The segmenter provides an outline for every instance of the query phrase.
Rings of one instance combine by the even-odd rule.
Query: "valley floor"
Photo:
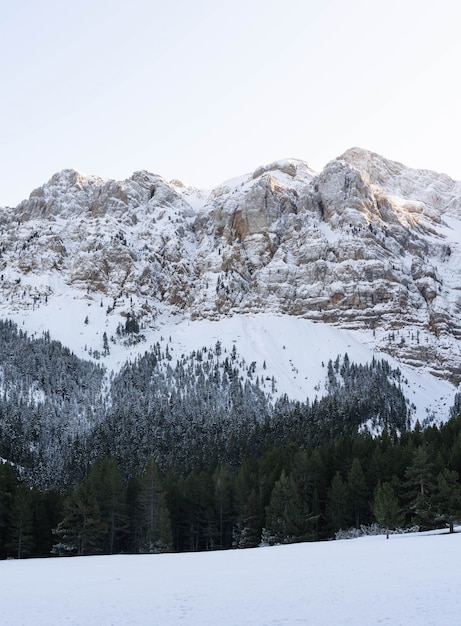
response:
[[[452,536],[443,531],[415,534],[369,537],[359,539],[220,552],[153,555],[128,555],[0,561],[0,584],[2,623],[27,626],[82,625],[195,625],[199,626],[288,625],[370,625],[386,623],[396,626],[454,625],[460,623],[459,600],[461,593],[461,528]]]

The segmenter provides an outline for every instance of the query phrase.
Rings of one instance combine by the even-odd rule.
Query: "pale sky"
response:
[[[81,0],[70,3],[59,0],[3,0],[0,5],[0,206],[14,206],[61,169],[72,167],[85,173],[122,180],[140,168],[199,187],[209,188],[277,159],[292,157],[304,160],[317,170],[352,146],[361,146],[410,166],[442,171],[461,181],[461,79],[460,11],[458,0],[233,0],[225,3],[218,0]]]

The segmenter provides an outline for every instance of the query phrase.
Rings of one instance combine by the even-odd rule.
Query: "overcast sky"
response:
[[[216,0],[80,0],[74,4],[56,0],[6,0],[0,4],[0,206],[16,204],[58,171],[67,167],[120,180],[141,168],[200,187],[211,187],[277,159],[291,157],[305,160],[316,170],[352,146],[361,146],[414,167],[440,170],[461,181],[461,89],[460,85],[461,41],[457,0],[234,0],[227,2]]]

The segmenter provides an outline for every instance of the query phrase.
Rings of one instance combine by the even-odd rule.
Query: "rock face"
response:
[[[122,182],[84,176],[72,170],[63,170],[14,209],[0,211],[0,287],[5,315],[10,308],[36,306],[70,288],[87,298],[111,297],[111,313],[124,313],[120,298],[130,297],[130,306],[150,325],[160,309],[195,319],[271,310],[368,332],[376,347],[412,365],[429,365],[435,373],[458,383],[461,379],[461,183],[431,171],[413,170],[356,147],[328,164],[318,175],[303,162],[289,159],[261,167],[253,173],[230,181],[209,192],[200,191],[146,172],[139,172]]]

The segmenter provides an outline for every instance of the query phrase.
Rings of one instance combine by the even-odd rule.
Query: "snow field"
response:
[[[349,331],[332,326],[286,315],[263,313],[251,315],[236,315],[216,321],[204,320],[193,321],[175,318],[166,312],[157,319],[157,330],[145,329],[146,341],[128,348],[109,342],[110,354],[98,361],[110,370],[118,371],[126,360],[133,360],[159,342],[163,351],[167,344],[175,365],[177,359],[203,347],[214,349],[217,341],[221,341],[223,357],[230,356],[235,344],[238,357],[244,357],[247,366],[256,361],[255,375],[265,380],[263,390],[271,393],[270,379],[274,376],[276,383],[276,397],[286,393],[291,400],[305,401],[326,396],[325,384],[328,360],[347,353],[351,362],[366,364],[371,362],[373,357],[387,360],[393,369],[399,367],[408,383],[401,388],[405,396],[416,408],[412,415],[413,422],[433,416],[439,421],[447,421],[456,390],[452,384],[433,376],[422,368],[413,368],[401,364],[387,354],[374,351],[369,345],[372,341],[365,331]],[[51,338],[58,340],[81,358],[89,359],[89,349],[102,351],[104,331],[109,338],[115,334],[117,324],[125,322],[125,318],[115,313],[107,314],[107,300],[102,308],[99,301],[85,300],[70,291],[58,299],[53,299],[50,304],[31,310],[15,312],[11,317],[19,326],[30,334],[50,331]],[[89,324],[83,323],[87,315]]]
[[[83,625],[87,626],[156,624],[164,626],[182,624],[190,626],[264,626],[287,624],[362,626],[386,623],[396,626],[439,626],[460,624],[459,600],[461,591],[460,565],[461,549],[461,532],[451,535],[439,531],[431,534],[415,534],[368,537],[358,539],[220,552],[150,555],[128,555],[42,559],[0,562],[1,620],[3,624],[28,626]]]

